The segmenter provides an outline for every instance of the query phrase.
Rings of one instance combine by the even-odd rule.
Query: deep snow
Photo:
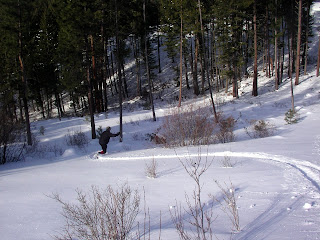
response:
[[[201,179],[203,184],[202,194],[206,202],[210,202],[208,193],[220,197],[221,192],[213,180],[217,180],[221,183],[231,181],[235,187],[240,220],[241,231],[232,235],[232,239],[320,239],[320,77],[315,78],[315,70],[310,70],[308,75],[300,77],[301,84],[294,87],[296,109],[299,110],[300,119],[297,124],[288,125],[284,120],[284,114],[291,107],[290,90],[290,80],[286,79],[278,91],[273,91],[273,78],[269,79],[260,71],[258,97],[251,97],[252,79],[241,81],[240,99],[233,99],[224,93],[216,94],[215,99],[219,109],[226,115],[232,114],[238,120],[235,133],[236,137],[235,142],[202,146],[201,150],[203,157],[207,157],[214,162]],[[47,147],[47,152],[41,155],[30,155],[22,162],[6,164],[0,167],[0,239],[39,240],[49,239],[60,230],[64,223],[61,206],[47,195],[58,192],[65,201],[75,202],[77,188],[88,192],[93,184],[103,189],[109,185],[115,186],[127,182],[133,189],[138,189],[142,195],[145,190],[146,204],[150,210],[151,230],[151,239],[159,239],[160,213],[161,211],[161,239],[180,239],[171,220],[169,209],[176,207],[177,202],[185,206],[185,194],[190,194],[194,188],[194,183],[178,160],[198,156],[199,147],[183,147],[171,149],[151,143],[146,136],[156,131],[168,110],[168,106],[156,101],[157,122],[152,122],[152,113],[146,110],[124,111],[124,139],[121,144],[117,138],[111,140],[108,146],[108,155],[98,159],[92,157],[100,148],[97,140],[91,140],[85,151],[65,145],[65,136],[68,132],[81,130],[90,136],[90,124],[83,118],[54,119],[32,122],[33,133],[39,133],[40,125],[46,129],[44,135],[38,135],[41,144]],[[242,128],[252,119],[263,119],[273,124],[276,130],[273,136],[265,138],[251,139]],[[213,204],[215,219],[213,226],[214,233],[218,239],[230,239],[232,224],[217,204]],[[112,132],[117,132],[119,128],[119,115],[116,110],[107,114],[96,115],[96,126],[112,126]],[[154,158],[158,164],[158,177],[154,179],[146,178],[145,167]],[[185,101],[182,105],[193,104],[210,106],[209,99],[199,98]],[[231,168],[224,168],[220,161],[228,155],[235,165]],[[319,18],[320,2],[313,6],[316,18],[316,28]],[[55,156],[52,145],[63,150],[62,156]],[[136,221],[144,222],[143,205]],[[317,44],[314,44],[312,55],[317,49]],[[313,62],[311,68],[316,69]]]

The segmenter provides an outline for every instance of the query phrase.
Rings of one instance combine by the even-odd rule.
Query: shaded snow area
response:
[[[298,124],[289,124],[284,120],[286,112],[291,108],[290,87],[290,79],[285,79],[278,91],[274,91],[274,79],[265,78],[265,73],[259,72],[259,97],[251,97],[252,79],[246,79],[241,82],[240,99],[233,99],[224,93],[215,94],[215,99],[218,110],[237,119],[234,142],[199,147],[195,146],[170,148],[150,142],[150,135],[160,127],[170,107],[163,102],[155,102],[157,121],[152,122],[152,113],[148,110],[138,109],[124,110],[123,142],[119,143],[119,137],[112,138],[108,146],[108,154],[101,157],[94,157],[100,148],[97,140],[91,140],[83,150],[66,144],[66,134],[81,130],[90,138],[90,123],[84,118],[53,119],[33,122],[32,129],[45,151],[27,154],[24,161],[0,165],[0,240],[47,240],[59,233],[65,224],[61,204],[49,197],[54,193],[58,193],[64,201],[77,204],[76,188],[89,193],[92,185],[104,189],[110,185],[115,188],[126,183],[133,189],[137,189],[142,199],[136,222],[139,222],[140,228],[135,224],[132,233],[143,232],[143,225],[147,223],[150,229],[141,239],[150,239],[177,240],[179,236],[169,212],[179,207],[187,210],[186,195],[191,199],[195,184],[181,163],[193,158],[198,159],[206,159],[213,163],[201,177],[201,187],[202,200],[206,207],[212,209],[214,221],[211,225],[215,239],[262,240],[306,239],[311,240],[320,239],[320,77],[316,78],[314,61],[308,74],[300,77],[300,85],[294,86],[295,104],[299,114]],[[215,181],[223,185],[232,182],[239,216],[240,231],[233,231],[233,224],[218,202],[211,199],[223,199],[222,192]],[[265,138],[250,138],[244,129],[251,120],[263,120],[275,126],[273,135]],[[119,132],[119,114],[117,110],[105,114],[95,115],[96,126],[104,128],[110,126],[113,133]],[[183,105],[192,104],[210,109],[209,96],[185,101]],[[146,166],[154,160],[157,164],[157,178],[146,177]],[[182,212],[182,218],[186,221],[191,219],[190,214]],[[223,163],[227,159],[233,164],[227,168]],[[45,128],[44,135],[38,134],[41,127]],[[149,209],[146,220],[144,208]],[[191,232],[193,228],[186,224],[186,228]],[[314,9],[320,8],[320,3],[316,3]],[[316,43],[313,51],[318,51]]]

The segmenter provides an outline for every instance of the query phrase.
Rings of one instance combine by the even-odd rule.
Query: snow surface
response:
[[[201,178],[203,197],[206,203],[210,203],[209,193],[219,198],[221,191],[215,183],[215,179],[222,183],[232,181],[237,199],[241,231],[231,235],[232,224],[227,216],[223,213],[218,205],[213,205],[213,212],[217,218],[212,225],[217,239],[313,239],[320,239],[320,77],[315,78],[315,70],[300,78],[301,84],[294,87],[296,109],[299,109],[300,119],[297,124],[289,125],[284,121],[284,114],[291,107],[290,90],[290,80],[286,79],[277,92],[273,90],[273,78],[269,79],[260,71],[258,97],[251,97],[252,84],[250,79],[241,82],[240,99],[233,99],[224,93],[216,94],[215,99],[220,110],[239,119],[235,130],[236,138],[235,142],[202,146],[201,151],[203,156],[213,160],[213,164]],[[168,106],[156,101],[157,122],[153,122],[151,111],[139,109],[124,112],[124,139],[121,144],[117,138],[113,138],[108,145],[108,154],[98,159],[92,157],[99,149],[98,140],[92,140],[84,150],[65,145],[65,135],[70,131],[83,131],[90,137],[90,124],[83,118],[54,119],[32,122],[33,133],[38,133],[41,125],[46,129],[44,135],[39,135],[40,143],[50,149],[62,149],[62,155],[58,157],[54,150],[49,150],[41,155],[30,155],[22,162],[8,164],[0,166],[0,240],[40,240],[51,239],[64,225],[61,205],[49,197],[53,193],[59,193],[63,200],[76,203],[76,189],[87,191],[94,185],[104,188],[110,185],[115,186],[127,182],[133,189],[138,189],[142,195],[145,190],[146,204],[150,211],[151,239],[159,239],[160,229],[160,211],[161,213],[161,239],[180,239],[170,218],[170,208],[176,208],[177,201],[186,207],[185,194],[191,194],[195,184],[185,171],[179,160],[198,156],[199,147],[165,148],[161,145],[156,145],[147,140],[147,135],[156,131],[167,112]],[[264,138],[252,139],[246,134],[243,128],[252,119],[263,119],[273,124],[276,129],[274,136]],[[112,126],[112,132],[119,131],[119,114],[116,111],[96,116],[96,126]],[[156,179],[147,178],[145,171],[145,163],[150,163],[154,158],[158,164],[158,175]],[[208,98],[186,100],[183,105],[190,103],[210,106]],[[220,163],[225,156],[229,156],[235,165],[227,169]],[[315,16],[320,10],[320,3],[314,3]],[[136,221],[144,222],[142,209]],[[317,51],[317,44],[314,44],[313,52]],[[311,68],[315,69],[315,62]]]

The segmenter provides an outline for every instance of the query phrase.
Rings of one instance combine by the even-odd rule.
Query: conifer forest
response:
[[[122,103],[134,99],[146,99],[146,104],[153,112],[154,122],[156,118],[153,101],[159,91],[165,87],[168,91],[177,92],[176,100],[179,107],[183,98],[208,94],[211,100],[214,114],[217,122],[218,118],[215,108],[213,95],[220,91],[229,91],[235,99],[239,97],[238,86],[243,78],[253,78],[252,96],[259,96],[259,87],[258,67],[268,76],[275,76],[274,88],[278,89],[284,77],[295,76],[294,84],[299,85],[299,75],[307,72],[309,40],[312,35],[311,27],[313,22],[310,12],[311,0],[260,0],[204,0],[79,0],[0,0],[0,112],[2,135],[22,124],[27,134],[27,144],[32,145],[30,130],[30,112],[37,112],[44,119],[69,115],[81,116],[86,115],[91,116],[92,138],[96,138],[94,119],[94,113],[106,112],[110,108],[120,108],[120,128],[122,137]],[[169,59],[169,64],[172,74],[163,79],[163,58]],[[73,111],[64,110],[67,102]],[[186,93],[183,89],[191,89]]]

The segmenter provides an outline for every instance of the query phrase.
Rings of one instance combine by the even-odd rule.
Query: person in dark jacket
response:
[[[106,131],[104,131],[101,135],[99,141],[100,146],[101,144],[102,149],[103,150],[98,153],[103,154],[105,154],[107,151],[107,144],[109,143],[110,137],[115,137],[120,135],[120,132],[119,132],[115,134],[111,133],[110,130],[111,132],[111,127],[107,127]]]

